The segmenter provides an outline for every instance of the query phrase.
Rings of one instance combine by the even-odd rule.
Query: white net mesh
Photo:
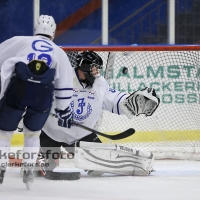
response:
[[[102,57],[104,64],[104,74],[109,83],[111,88],[128,93],[148,87],[154,88],[161,101],[160,105],[153,115],[149,117],[141,116],[135,117],[131,120],[124,116],[117,115],[104,111],[96,127],[98,131],[110,134],[115,134],[123,131],[129,128],[133,128],[137,131],[134,135],[116,142],[122,143],[128,146],[154,152],[157,158],[197,159],[200,159],[200,116],[199,118],[200,108],[199,104],[200,102],[200,79],[199,81],[200,70],[199,66],[200,60],[200,54],[199,50],[187,51],[185,49],[177,51],[173,49],[169,51],[148,51],[148,48],[138,52],[136,46],[133,51],[118,51],[111,54],[107,51],[96,52]],[[102,142],[114,142],[102,137]],[[124,75],[123,68],[128,68],[128,72]]]

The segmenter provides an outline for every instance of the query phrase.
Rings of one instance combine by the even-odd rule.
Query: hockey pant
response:
[[[6,91],[5,91],[4,96],[0,101],[0,148],[4,148],[7,153],[9,150],[10,144],[10,140],[14,131],[16,130],[19,123],[22,117],[23,117],[24,128],[25,142],[24,147],[30,147],[37,146],[37,150],[39,147],[39,137],[40,131],[44,125],[48,116],[49,115],[53,100],[53,95],[54,87],[52,83],[54,79],[55,73],[55,69],[50,69],[41,75],[35,75],[31,73],[28,67],[25,63],[20,62],[15,65],[15,76],[11,79]],[[8,159],[1,159],[1,163],[6,160]],[[24,112],[24,116],[22,116]]]
[[[98,171],[102,174],[102,172],[122,175],[139,176],[146,176],[151,173],[153,169],[153,165],[154,157],[152,153],[146,152],[132,148],[120,145],[114,144],[101,144],[95,143],[81,142],[76,144],[75,151],[75,167],[83,169]]]
[[[18,62],[15,67],[15,71],[16,75],[12,78],[3,97],[0,102],[0,129],[7,131],[12,131],[16,130],[24,112],[25,112],[24,118],[23,120],[24,124],[28,129],[32,131],[36,131],[41,130],[49,114],[52,105],[53,99],[53,95],[54,87],[52,83],[54,79],[55,73],[55,69],[50,69],[41,75],[35,75],[31,73],[27,65],[21,62]]]

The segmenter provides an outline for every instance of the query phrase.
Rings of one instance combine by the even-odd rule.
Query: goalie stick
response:
[[[97,134],[98,135],[108,138],[112,140],[119,140],[130,136],[134,134],[135,132],[136,131],[132,128],[130,128],[125,131],[115,135],[110,135],[102,133],[90,128],[76,122],[73,122],[73,124],[79,127],[92,132]]]
[[[125,131],[115,135],[110,135],[96,131],[96,130],[90,128],[76,122],[73,122],[73,124],[79,127],[92,132],[97,134],[98,135],[108,138],[112,140],[118,140],[126,138],[134,134],[135,133],[135,129],[131,128],[130,128]],[[56,114],[51,113],[52,116],[57,118]]]

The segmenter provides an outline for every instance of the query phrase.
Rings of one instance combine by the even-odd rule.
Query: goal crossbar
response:
[[[163,46],[159,45],[153,46],[148,45],[146,46],[62,46],[62,49],[65,51],[83,51],[87,50],[96,51],[199,51],[200,49],[200,45],[169,45]]]

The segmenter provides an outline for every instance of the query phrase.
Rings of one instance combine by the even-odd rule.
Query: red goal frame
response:
[[[101,51],[199,51],[200,49],[200,45],[154,45],[147,45],[145,46],[62,46],[62,49],[65,51],[82,51],[86,50]]]

